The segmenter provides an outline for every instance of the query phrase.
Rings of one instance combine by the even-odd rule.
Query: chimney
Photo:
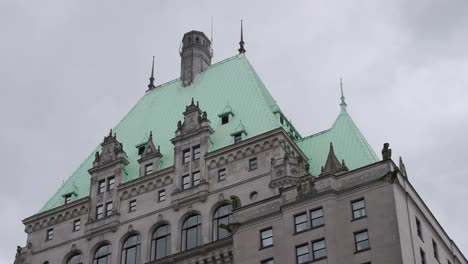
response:
[[[196,76],[206,69],[211,63],[212,55],[211,42],[208,38],[203,32],[197,31],[191,31],[184,34],[180,51],[181,61],[181,80],[184,87],[191,85]]]

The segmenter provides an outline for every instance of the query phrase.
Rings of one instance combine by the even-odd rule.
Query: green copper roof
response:
[[[303,152],[308,156],[312,175],[319,175],[321,172],[321,166],[325,165],[329,150],[330,142],[332,142],[334,147],[334,151],[337,157],[340,161],[344,159],[347,167],[351,170],[373,163],[378,161],[378,157],[368,143],[352,119],[347,112],[345,107],[342,106],[342,110],[331,128],[322,132],[304,138],[296,142]]]
[[[233,143],[232,133],[243,131],[243,138],[249,138],[282,126],[298,143],[311,161],[311,169],[317,175],[327,156],[329,142],[333,141],[338,159],[344,159],[350,169],[369,164],[377,160],[376,156],[346,112],[342,112],[331,129],[303,139],[291,123],[284,115],[243,53],[210,66],[194,80],[190,86],[183,88],[179,79],[166,83],[148,91],[119,123],[113,130],[117,135],[117,139],[122,143],[130,163],[125,167],[126,174],[123,182],[138,178],[138,151],[136,146],[146,142],[151,130],[154,144],[159,145],[163,156],[161,160],[161,168],[166,168],[173,165],[173,146],[170,141],[175,135],[178,120],[182,120],[185,107],[190,104],[192,98],[198,101],[202,111],[206,111],[214,132],[211,137],[211,151],[224,147]],[[40,211],[42,212],[64,204],[63,194],[74,193],[74,200],[85,197],[89,195],[90,176],[88,171],[92,166],[95,151],[101,151],[99,145],[49,200]],[[227,112],[231,113],[229,124],[222,125],[219,115]],[[104,136],[108,131],[102,131]]]

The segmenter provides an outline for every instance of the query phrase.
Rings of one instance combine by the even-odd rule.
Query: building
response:
[[[272,98],[246,57],[242,32],[239,54],[211,65],[212,54],[211,41],[200,31],[190,31],[183,36],[181,51],[181,76],[174,80],[156,87],[153,72],[147,90],[141,99],[53,196],[39,212],[23,220],[28,239],[25,247],[18,247],[15,264],[144,263],[216,264],[221,263],[327,263],[332,264],[355,263],[399,264],[404,263],[468,263],[466,259],[437,221],[411,184],[401,159],[395,165],[388,143],[382,148],[382,159],[378,158],[348,113],[345,98],[342,94],[338,116],[330,129],[308,136],[301,136]]]

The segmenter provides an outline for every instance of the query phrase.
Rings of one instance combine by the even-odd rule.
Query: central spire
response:
[[[152,67],[151,73],[151,77],[149,78],[150,82],[148,86],[149,89],[151,89],[155,88],[154,81],[155,80],[154,75],[154,62],[155,56],[153,56]]]
[[[244,43],[243,36],[243,20],[241,20],[241,26],[240,41],[239,43],[240,47],[238,50],[239,52],[239,54],[245,53],[246,51],[244,47],[245,41]]]
[[[211,43],[210,39],[202,32],[193,30],[184,34],[182,42],[182,46],[180,50],[181,62],[181,80],[184,87],[191,85],[194,79],[208,67],[211,63],[212,56]]]
[[[341,101],[340,105],[341,107],[341,111],[344,112],[342,111],[346,112],[347,104],[346,104],[344,95],[343,91],[343,87],[342,78],[340,78],[340,83],[341,95],[341,99],[340,97]]]

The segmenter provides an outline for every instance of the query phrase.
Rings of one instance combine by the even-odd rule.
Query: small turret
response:
[[[180,51],[181,61],[181,80],[184,87],[190,85],[196,77],[199,74],[207,68],[211,63],[212,55],[211,42],[207,36],[203,32],[197,31],[191,31],[184,34]]]

